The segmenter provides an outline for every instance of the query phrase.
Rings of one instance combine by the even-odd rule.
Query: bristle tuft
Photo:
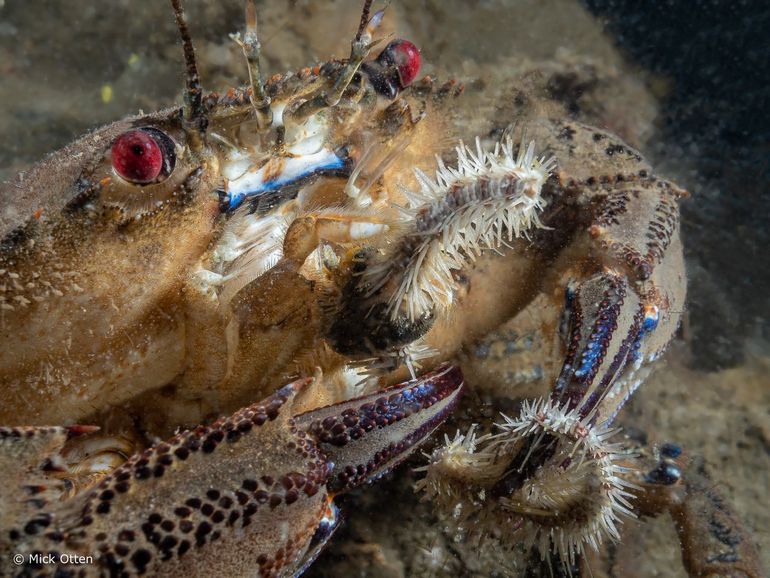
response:
[[[419,169],[415,169],[415,177],[420,190],[404,190],[409,206],[402,211],[413,224],[413,231],[404,236],[403,240],[371,263],[363,275],[368,295],[372,295],[396,275],[400,281],[389,300],[389,313],[393,319],[405,314],[412,321],[438,308],[449,309],[454,298],[455,286],[452,271],[460,270],[479,257],[484,250],[500,248],[518,238],[526,237],[533,228],[543,226],[538,215],[546,203],[539,194],[555,165],[552,158],[535,158],[535,144],[521,145],[518,155],[514,156],[514,142],[508,137],[491,151],[486,150],[477,138],[473,149],[461,143],[456,150],[457,158],[456,167],[448,166],[439,158],[434,179]]]
[[[523,541],[526,548],[537,548],[544,560],[555,554],[567,565],[572,565],[588,545],[596,551],[605,539],[619,540],[618,525],[622,516],[633,516],[630,490],[635,485],[625,479],[629,469],[619,463],[630,457],[619,445],[608,441],[615,432],[593,427],[573,411],[547,400],[525,402],[518,418],[503,417],[498,433],[476,438],[473,426],[465,437],[460,434],[432,453],[429,465],[419,469],[427,474],[416,487],[440,508],[451,513],[459,529],[478,537],[498,536],[503,546],[513,547]],[[554,453],[523,485],[508,496],[494,498],[490,490],[509,470],[513,458],[524,445],[525,440],[541,439],[546,435],[557,440]]]

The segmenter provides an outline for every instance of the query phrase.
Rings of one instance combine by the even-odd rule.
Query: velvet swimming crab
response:
[[[236,37],[249,64],[249,87],[203,95],[183,10],[173,1],[187,60],[185,106],[112,123],[61,150],[3,189],[0,319],[3,335],[0,446],[3,473],[0,551],[3,574],[44,575],[116,574],[293,575],[307,568],[337,525],[332,496],[375,479],[392,468],[437,427],[456,405],[463,381],[459,369],[441,363],[544,292],[563,310],[564,364],[550,401],[533,405],[505,431],[527,434],[494,441],[495,452],[475,452],[477,442],[459,441],[469,462],[479,453],[489,466],[481,483],[464,472],[442,478],[459,452],[438,451],[428,468],[425,485],[434,496],[452,495],[453,480],[501,499],[520,500],[521,487],[553,488],[537,478],[570,466],[557,437],[600,438],[640,379],[643,365],[663,351],[679,323],[686,284],[677,224],[680,188],[655,176],[638,153],[608,133],[563,119],[527,119],[527,137],[513,127],[449,153],[436,147],[453,130],[446,110],[461,88],[418,77],[421,54],[409,40],[392,40],[371,58],[383,12],[372,14],[367,1],[347,59],[263,80],[254,8],[248,3],[246,35]],[[544,554],[554,551],[568,561],[612,530],[599,528],[560,544],[556,533],[528,527]],[[620,482],[596,498],[627,507],[629,482]],[[580,470],[574,479],[590,488],[598,479]],[[542,523],[534,504],[526,504],[530,518]]]

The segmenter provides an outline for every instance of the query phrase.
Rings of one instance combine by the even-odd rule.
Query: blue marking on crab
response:
[[[642,324],[641,331],[644,334],[649,334],[657,328],[659,320],[659,311],[657,307],[654,307],[645,312],[645,316]]]
[[[605,320],[600,320],[597,325],[595,332],[591,337],[581,357],[581,364],[574,374],[576,378],[582,378],[591,375],[597,363],[603,358],[602,345],[607,342],[614,328],[612,326],[614,319],[609,317]]]
[[[660,317],[658,307],[648,307],[645,311],[640,330],[630,352],[630,357],[636,362],[640,361],[640,355],[639,353],[643,339],[657,328]]]
[[[294,184],[298,184],[305,180],[323,173],[340,171],[347,166],[347,159],[336,152],[324,148],[315,153],[305,155],[276,157],[272,158],[255,171],[247,171],[237,178],[229,181],[226,190],[219,191],[225,198],[224,203],[227,211],[232,212],[242,205],[244,201],[250,198],[278,191],[283,188]]]
[[[341,524],[339,509],[334,503],[330,501],[327,507],[327,511],[320,521],[306,553],[303,558],[300,568],[294,574],[295,578],[301,576],[315,561],[324,549]]]

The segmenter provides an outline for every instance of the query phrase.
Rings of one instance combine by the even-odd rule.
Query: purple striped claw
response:
[[[299,380],[282,388],[271,396],[213,424],[186,431],[129,459],[90,489],[63,500],[12,501],[12,507],[0,512],[10,540],[0,542],[0,552],[14,552],[24,557],[21,566],[7,566],[10,556],[0,561],[1,575],[74,575],[76,569],[82,575],[241,575],[269,577],[297,576],[307,568],[333,534],[339,518],[331,499],[337,494],[383,475],[413,451],[454,409],[464,385],[459,368],[444,366],[417,379],[371,395],[295,415],[294,398],[311,380]],[[90,427],[76,426],[68,428],[0,428],[0,465],[14,463],[23,455],[29,469],[0,468],[0,487],[11,488],[11,496],[24,495],[20,483],[36,489],[48,472],[42,464],[54,463],[63,444],[74,434],[90,434]],[[38,553],[56,561],[39,572],[36,563]],[[93,563],[77,566],[70,562],[91,555]]]
[[[327,484],[331,492],[337,493],[378,478],[389,471],[402,460],[443,422],[456,405],[462,391],[463,379],[460,369],[455,366],[446,365],[415,380],[369,395],[307,412],[295,418],[297,425],[317,441],[321,450],[333,466]]]

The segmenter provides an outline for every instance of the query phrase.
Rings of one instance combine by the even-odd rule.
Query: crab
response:
[[[83,137],[3,187],[0,324],[7,346],[0,356],[0,458],[3,470],[0,548],[4,573],[26,575],[213,573],[287,576],[303,572],[337,527],[333,496],[380,477],[401,461],[451,413],[464,386],[460,370],[444,363],[542,294],[565,315],[550,333],[563,336],[563,366],[549,401],[529,407],[534,416],[560,410],[580,432],[600,438],[679,325],[686,286],[676,203],[685,191],[656,175],[637,152],[609,133],[566,119],[520,115],[519,123],[448,151],[436,149],[452,132],[451,102],[463,91],[457,83],[418,78],[421,56],[415,44],[399,38],[381,46],[376,34],[384,16],[366,0],[348,59],[263,79],[255,7],[248,1],[246,34],[234,37],[248,62],[249,87],[204,95],[183,8],[172,0],[185,54],[187,81],[183,106],[118,121]],[[553,450],[530,442],[534,458],[525,476],[498,471],[493,486],[510,495],[552,467]],[[583,541],[553,546],[551,534],[540,533],[541,550],[574,562]],[[495,442],[510,464],[528,454],[519,438]]]

